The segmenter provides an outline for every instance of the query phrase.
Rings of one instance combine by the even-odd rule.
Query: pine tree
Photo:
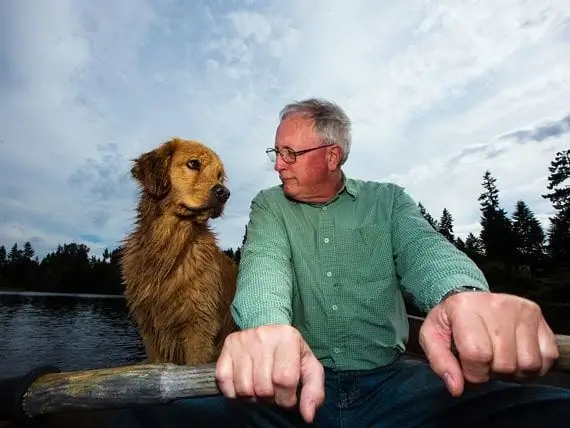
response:
[[[548,177],[548,183],[547,188],[550,192],[541,196],[546,199],[549,199],[556,211],[554,216],[550,217],[550,227],[548,231],[548,252],[554,266],[570,265],[570,149],[565,151],[557,152],[548,169],[550,173]]]
[[[484,248],[486,258],[490,261],[500,261],[509,267],[514,264],[516,251],[514,235],[512,229],[511,223],[505,210],[500,207],[499,198],[499,191],[496,185],[496,179],[491,175],[490,171],[486,171],[484,175],[482,185],[485,190],[478,198],[481,204],[481,212],[482,214],[480,223],[482,227],[480,235],[480,239]]]
[[[422,215],[435,230],[438,230],[438,226],[436,221],[434,219],[429,213],[426,209],[421,202],[418,202],[418,207]]]
[[[8,260],[10,264],[15,264],[19,263],[22,259],[22,250],[20,250],[17,243],[14,243],[8,255]]]
[[[568,182],[570,177],[570,148],[568,150],[557,152],[554,159],[551,163],[548,169],[550,173],[548,177],[548,182],[547,189],[552,192],[542,195],[544,199],[549,199],[553,205],[554,209],[561,211],[565,211],[570,210],[570,183]]]
[[[478,254],[478,255],[482,255],[484,250],[482,243],[479,238],[476,237],[473,233],[469,233],[465,241],[465,246],[468,251],[471,251]]]
[[[8,261],[7,258],[7,254],[6,249],[4,245],[3,245],[1,246],[0,247],[0,268],[6,265]]]
[[[438,223],[438,231],[447,239],[454,244],[455,240],[453,230],[453,219],[449,211],[444,207],[442,214]]]
[[[535,266],[542,261],[544,254],[544,247],[545,233],[540,223],[533,213],[524,201],[518,200],[512,219],[513,231],[515,235],[517,254],[518,252],[519,263],[529,266]]]
[[[35,252],[30,242],[28,241],[26,242],[25,242],[23,247],[22,254],[25,259],[32,260],[34,256]]]

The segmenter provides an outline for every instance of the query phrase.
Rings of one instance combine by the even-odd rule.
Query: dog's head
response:
[[[216,218],[222,215],[225,204],[230,197],[230,193],[225,184],[226,177],[224,167],[219,157],[215,152],[199,142],[174,138],[151,151],[143,154],[135,160],[131,172],[132,176],[140,183],[144,195],[166,205],[167,210],[172,209],[173,213],[182,217],[191,217],[195,219],[204,221],[210,218]]]

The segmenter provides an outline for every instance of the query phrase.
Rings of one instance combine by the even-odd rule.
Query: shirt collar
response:
[[[358,189],[353,179],[347,178],[343,171],[342,176],[344,183],[339,193],[343,191],[344,190],[355,199],[358,197]]]

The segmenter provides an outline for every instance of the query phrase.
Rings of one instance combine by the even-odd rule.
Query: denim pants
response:
[[[461,397],[454,398],[447,391],[443,382],[424,361],[415,361],[402,358],[388,366],[368,371],[336,372],[325,368],[325,403],[317,412],[315,423],[309,426],[302,421],[297,409],[284,409],[276,406],[229,399],[219,396],[181,400],[172,404],[122,411],[114,422],[113,428],[135,428],[230,427],[280,427],[284,428],[310,426],[337,428],[383,427],[390,428],[424,427],[428,428],[463,427],[469,428],[516,427],[555,427],[570,426],[570,389],[531,384],[523,385],[498,381],[493,381],[480,385],[468,385]]]

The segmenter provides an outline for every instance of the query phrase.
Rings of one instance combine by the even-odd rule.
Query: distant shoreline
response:
[[[28,296],[33,297],[62,297],[85,298],[95,298],[124,299],[124,295],[95,294],[89,293],[68,293],[46,292],[29,291],[25,291],[10,289],[0,289],[0,295]]]

